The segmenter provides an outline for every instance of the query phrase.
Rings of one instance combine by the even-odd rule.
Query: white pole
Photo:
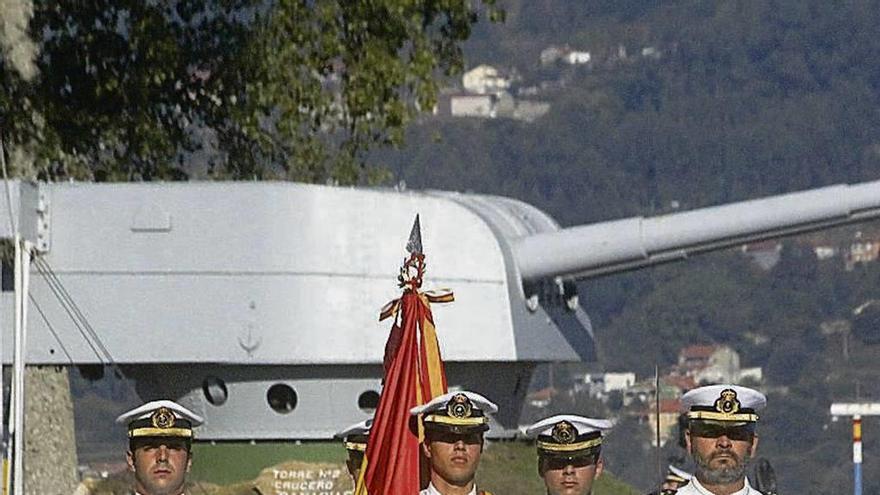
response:
[[[12,433],[7,429],[4,421],[4,417],[11,422],[12,418],[12,413],[10,409],[8,416],[6,414],[9,404],[5,404],[5,393],[3,375],[3,351],[2,336],[5,332],[0,331],[0,439],[2,439],[4,433],[8,433],[6,437],[7,441],[6,449],[0,456],[0,470],[2,470],[2,495],[9,494],[10,478],[8,468],[11,452]],[[18,230],[12,203],[12,195],[11,186],[7,171],[2,135],[0,133],[0,170],[2,173],[5,185],[6,199],[11,230],[15,236],[15,249],[18,250],[18,242],[17,242]],[[15,313],[17,314],[19,305],[16,302]],[[16,264],[19,259],[16,253]]]
[[[12,495],[24,495],[24,419],[25,381],[25,357],[27,330],[27,297],[29,286],[30,261],[31,247],[29,242],[22,240],[16,235],[16,296],[16,328],[14,356],[14,380],[13,397],[14,407],[13,446],[13,473],[12,478],[13,486]]]
[[[19,454],[21,440],[19,430],[19,419],[22,413],[18,406],[22,391],[19,382],[19,371],[18,366],[21,347],[21,302],[22,296],[21,291],[22,277],[21,254],[21,246],[20,237],[16,234],[14,238],[14,300],[15,304],[14,321],[13,378],[11,396],[12,408],[10,416],[10,434],[11,450],[10,461],[12,465],[10,480],[12,484],[11,494],[16,495],[21,493],[19,489],[21,461]]]

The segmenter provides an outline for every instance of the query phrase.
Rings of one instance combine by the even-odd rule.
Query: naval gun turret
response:
[[[379,308],[398,295],[396,276],[412,220],[419,213],[428,267],[425,287],[449,287],[456,292],[455,304],[437,306],[434,311],[450,384],[483,392],[501,406],[494,433],[514,432],[534,366],[540,363],[592,359],[594,351],[591,323],[578,302],[575,280],[644,267],[742,243],[876,218],[880,213],[880,182],[838,186],[650,218],[640,217],[563,229],[547,214],[523,202],[503,197],[435,191],[415,192],[355,189],[286,183],[197,183],[14,184],[10,203],[24,236],[34,243],[37,255],[32,268],[27,359],[28,364],[89,365],[116,363],[132,378],[142,399],[174,398],[206,418],[199,437],[205,440],[330,438],[337,429],[367,417],[378,401],[387,324],[377,322]],[[11,342],[13,297],[5,282],[0,304],[4,342]],[[3,363],[10,363],[13,351],[6,345],[2,350]],[[0,237],[12,237],[8,224],[0,221]]]
[[[683,259],[691,255],[737,245],[872,219],[880,215],[880,183],[872,182],[858,185],[841,185],[648,218],[637,217],[538,233],[521,237],[515,241],[515,259],[523,280],[534,280],[556,276],[593,277]]]

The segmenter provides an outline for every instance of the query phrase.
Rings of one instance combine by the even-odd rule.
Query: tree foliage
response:
[[[463,64],[460,46],[481,16],[497,18],[501,15],[490,0],[475,4],[462,0],[386,0],[366,2],[283,0],[234,0],[149,2],[97,0],[86,2],[36,2],[28,30],[36,43],[38,76],[26,81],[4,60],[0,66],[0,109],[7,138],[16,146],[28,148],[40,174],[52,178],[71,177],[116,180],[184,179],[193,170],[184,163],[196,151],[207,160],[210,175],[231,178],[267,177],[352,184],[381,177],[364,167],[363,152],[375,146],[400,144],[404,126],[421,111],[433,108],[441,78],[459,72]]]

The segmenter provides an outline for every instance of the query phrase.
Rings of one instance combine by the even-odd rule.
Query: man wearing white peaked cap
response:
[[[659,491],[653,491],[647,495],[676,495],[678,490],[689,482],[692,476],[691,474],[669,463],[666,475],[662,482]]]
[[[191,446],[193,435],[193,428],[203,423],[202,418],[179,404],[168,400],[160,400],[147,403],[119,416],[115,422],[127,425],[129,441],[129,448],[126,455],[129,468],[135,479],[135,494],[140,495],[180,495],[185,493],[186,475],[191,469],[192,461]]]
[[[424,405],[415,407],[410,411],[413,416],[420,416],[426,435],[421,449],[428,461],[430,469],[430,484],[419,495],[492,495],[488,492],[477,490],[474,479],[483,448],[483,433],[489,429],[487,415],[497,412],[498,408],[494,403],[479,394],[466,391],[460,391],[441,395]]]
[[[695,473],[688,484],[678,489],[677,495],[760,495],[759,491],[749,485],[745,472],[757,450],[758,438],[756,431],[758,412],[766,406],[766,398],[762,393],[747,387],[726,384],[700,387],[682,395],[682,408],[688,419],[685,434],[686,447],[696,463]]]
[[[538,473],[544,481],[548,495],[590,495],[593,483],[602,473],[603,463],[601,456],[602,434],[614,425],[611,421],[604,419],[596,419],[573,415],[557,415],[539,421],[528,428],[525,433],[531,437],[536,437],[536,442],[538,457]]]
[[[372,425],[373,419],[370,418],[352,425],[338,432],[335,437],[342,440],[348,455],[346,462],[346,466],[354,482],[357,483],[365,453]]]

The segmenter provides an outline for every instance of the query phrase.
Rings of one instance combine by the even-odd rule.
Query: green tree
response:
[[[499,20],[502,15],[491,0],[473,3],[462,0],[383,0],[370,2],[225,0],[152,2],[95,0],[87,3],[67,1],[35,3],[28,28],[35,45],[36,76],[27,79],[13,69],[8,46],[0,70],[0,114],[4,119],[4,132],[13,146],[29,148],[38,173],[48,177],[75,177],[108,180],[181,179],[187,177],[186,152],[202,151],[212,159],[208,170],[218,177],[237,178],[267,177],[352,184],[382,178],[364,165],[364,152],[374,146],[400,144],[404,127],[418,112],[433,109],[441,77],[459,72],[464,64],[460,47],[481,15]]]

